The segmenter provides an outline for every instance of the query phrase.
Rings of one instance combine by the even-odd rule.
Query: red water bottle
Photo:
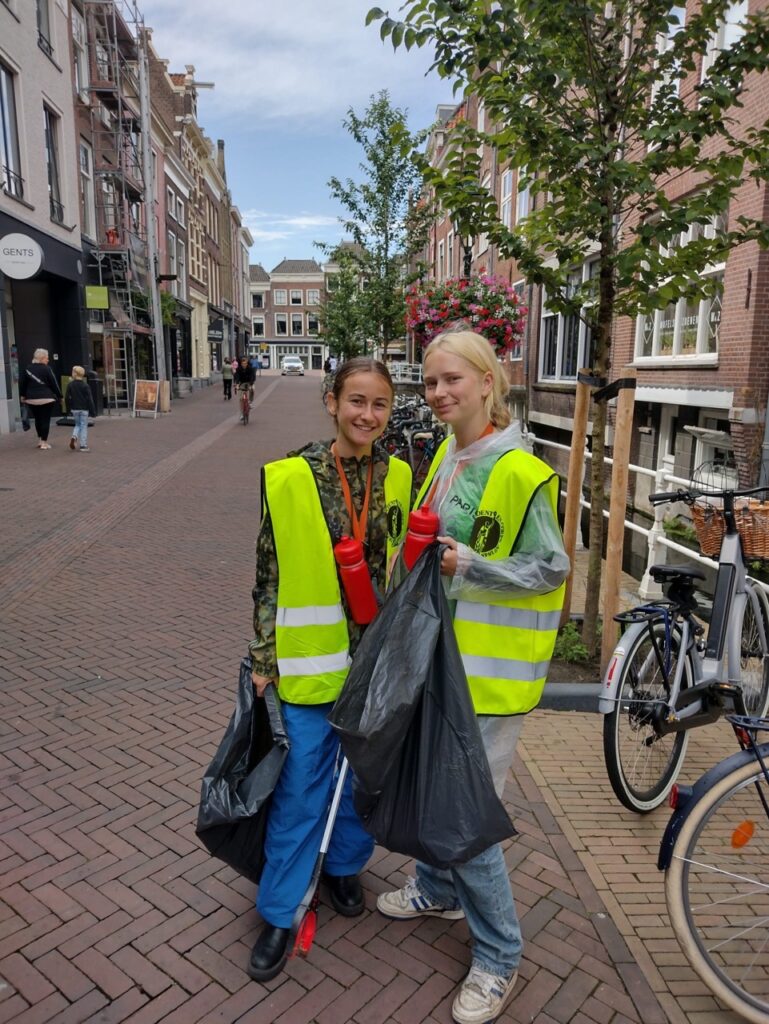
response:
[[[363,545],[360,541],[344,535],[334,548],[334,556],[339,567],[339,572],[352,618],[357,625],[369,624],[377,614],[378,606],[369,570],[365,560]]]
[[[408,522],[408,526],[403,554],[404,563],[410,572],[422,551],[437,539],[440,522],[439,516],[430,510],[429,505],[425,505],[410,512]]]

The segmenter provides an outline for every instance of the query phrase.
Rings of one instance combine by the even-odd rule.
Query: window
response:
[[[96,239],[95,199],[93,173],[93,156],[91,147],[86,141],[81,139],[79,147],[80,187],[80,208],[82,233],[91,238]]]
[[[507,170],[503,172],[501,179],[501,221],[504,226],[509,229],[512,227],[512,194],[513,174],[512,170]]]
[[[486,129],[486,120],[485,105],[483,101],[479,100],[477,112],[477,131],[480,133],[485,133]],[[484,141],[480,139],[478,149],[478,155],[482,160],[484,153]]]
[[[38,45],[48,56],[52,56],[53,48],[51,38],[49,0],[36,0],[37,13]]]
[[[576,313],[562,314],[549,309],[547,305],[547,297],[543,294],[543,307],[540,331],[540,380],[575,380],[579,367],[591,365],[592,358],[591,343],[591,334],[584,320],[584,305],[582,317]],[[597,260],[583,264],[568,275],[566,289],[567,296],[572,297],[582,284],[594,277],[597,270]],[[521,280],[516,286],[522,298],[524,284]]]
[[[20,172],[19,140],[18,136],[14,86],[14,76],[6,66],[0,63],[0,169],[2,173],[0,181],[3,191],[19,199],[23,198],[23,183]]]
[[[50,210],[50,219],[56,223],[62,224],[64,220],[64,210],[61,201],[61,188],[59,174],[58,135],[58,117],[44,105],[44,124]]]
[[[288,332],[287,323],[287,314],[281,313],[275,313],[275,326],[276,336],[287,336]]]
[[[454,232],[450,231],[447,237],[447,273],[450,278],[454,277],[455,272],[454,261]]]
[[[180,225],[185,226],[186,224],[186,218],[185,201],[179,196],[177,196],[176,203],[176,219]]]
[[[95,53],[97,76],[100,81],[111,81],[110,64],[109,52],[103,41],[97,38],[95,42]]]
[[[724,18],[719,24],[702,61],[701,80],[704,81],[712,65],[721,51],[730,49],[742,36],[745,30],[744,22],[748,14],[748,0],[733,0],[724,14]]]
[[[290,301],[291,305],[302,305],[302,291],[299,289],[292,289],[290,293]]]
[[[253,319],[253,337],[265,337],[265,320],[264,316],[258,316]]]
[[[717,356],[719,347],[725,262],[706,266],[702,273],[703,277],[708,278],[714,294],[702,299],[684,297],[668,304],[665,308],[639,317],[636,326],[635,359],[700,358],[710,361]],[[677,243],[684,246],[699,237],[703,231],[709,239],[726,229],[724,217],[717,217],[707,226],[693,224]]]
[[[307,334],[313,336],[317,336],[319,332],[319,319],[317,313],[309,312],[307,318]]]
[[[176,219],[176,197],[173,188],[167,187],[167,195],[166,208],[168,216],[173,219]]]
[[[526,182],[527,176],[527,168],[521,166],[518,170],[517,183],[516,214],[516,223],[519,224],[524,220],[528,214],[529,208],[529,188]]]
[[[185,301],[187,296],[186,285],[186,243],[181,239],[177,239],[177,279],[175,291],[175,295],[180,299]]]
[[[445,277],[445,244],[442,239],[438,244],[438,254],[437,277],[437,281],[443,281]]]
[[[177,263],[176,236],[172,231],[167,231],[167,273],[170,275],[177,275]],[[176,281],[169,281],[171,294],[176,295]]]
[[[307,289],[307,306],[316,306],[320,304],[320,289]]]
[[[284,289],[276,289],[274,292],[274,304],[280,306],[287,305],[287,291]]]
[[[477,241],[477,253],[480,255],[488,250],[489,242],[487,232],[482,232],[478,234]],[[491,179],[489,174],[484,176],[481,186],[484,192],[490,192],[491,188]]]
[[[111,181],[106,178],[102,178],[101,184],[102,190],[102,198],[104,221],[104,228],[107,230],[117,228],[117,219],[116,196],[114,185]]]
[[[291,313],[291,332],[292,336],[302,336],[304,332],[303,329],[303,313]]]
[[[75,86],[77,94],[82,101],[88,103],[89,99],[88,90],[89,83],[87,37],[85,21],[81,12],[74,5],[71,9],[72,19],[72,31],[74,58]]]
[[[670,20],[667,27],[667,32],[658,34],[656,47],[658,56],[662,57],[672,49],[675,36],[680,32],[684,25],[686,12],[684,6],[673,5],[670,9]],[[673,66],[665,70],[660,76],[658,80],[653,83],[651,93],[651,104],[654,104],[661,90],[677,79],[678,71],[677,67]],[[676,82],[676,95],[680,86],[680,81]]]
[[[264,308],[264,297],[262,293],[254,293],[252,296],[252,308],[257,308],[259,309]]]
[[[513,339],[509,354],[510,360],[517,360],[522,359],[522,339],[520,335]],[[524,306],[525,281],[521,280],[513,283],[512,288],[517,300],[519,306]]]

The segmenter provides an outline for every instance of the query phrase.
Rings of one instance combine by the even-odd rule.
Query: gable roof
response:
[[[264,269],[261,264],[251,264],[249,267],[249,279],[251,283],[269,283],[269,275]]]
[[[296,260],[284,259],[272,270],[271,274],[310,274],[314,273],[321,274],[322,272],[320,265],[314,260]]]

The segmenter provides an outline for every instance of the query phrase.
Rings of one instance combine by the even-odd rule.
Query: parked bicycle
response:
[[[767,487],[742,490],[702,491],[695,489],[649,495],[652,505],[675,502],[720,501],[723,532],[708,635],[694,615],[698,607],[695,595],[697,581],[706,577],[699,569],[677,565],[654,565],[649,573],[665,590],[665,600],[638,607],[614,617],[625,627],[605,673],[599,709],[605,716],[603,733],[605,762],[613,791],[624,806],[643,814],[662,804],[680,771],[685,756],[689,730],[713,722],[727,713],[765,715],[769,704],[769,603],[763,590],[747,577],[737,519],[744,514],[734,499],[768,491]]]
[[[728,716],[742,749],[709,770],[693,787],[675,787],[670,800],[675,809],[662,840],[657,867],[665,871],[665,889],[668,912],[675,933],[694,970],[724,1004],[750,1022],[765,1024],[769,1019],[769,743],[758,744],[757,732],[769,730],[769,718]]]

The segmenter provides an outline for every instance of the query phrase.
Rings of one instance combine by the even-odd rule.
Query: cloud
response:
[[[206,108],[218,118],[240,119],[243,130],[256,131],[261,126],[278,127],[281,122],[299,122],[305,131],[319,134],[338,124],[350,106],[362,111],[372,93],[388,87],[395,105],[419,108],[421,124],[430,120],[436,104],[451,91],[434,76],[423,78],[430,60],[427,51],[394,52],[389,42],[383,45],[376,25],[364,26],[370,0],[299,0],[276,4],[263,0],[232,0],[212,4],[211,0],[140,0],[146,24],[154,29],[153,41],[159,55],[171,60],[170,70],[182,70],[185,64],[194,63],[199,79],[216,82],[214,91],[205,97]]]
[[[296,214],[272,213],[256,209],[242,211],[243,222],[253,236],[255,244],[284,241],[303,246],[311,245],[315,240],[324,241],[338,237],[341,232],[341,226],[337,218],[329,215],[300,212]]]

